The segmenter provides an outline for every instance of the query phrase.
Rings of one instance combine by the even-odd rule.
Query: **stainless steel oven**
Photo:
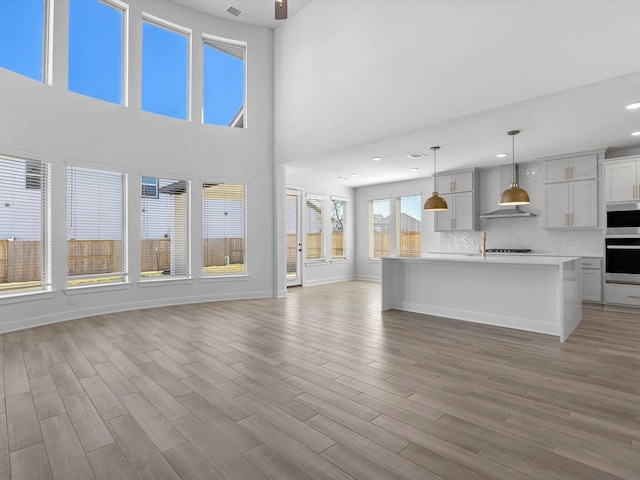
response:
[[[611,283],[640,284],[640,236],[630,237],[623,237],[617,236],[605,238],[605,282]]]
[[[640,203],[626,203],[624,204],[611,204],[606,206],[606,231],[607,235],[640,235]]]

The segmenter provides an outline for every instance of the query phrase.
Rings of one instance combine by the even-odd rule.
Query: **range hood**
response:
[[[501,218],[520,217],[532,217],[537,216],[530,212],[521,210],[519,205],[514,207],[502,207],[496,210],[480,215],[481,219]],[[497,193],[496,199],[499,199],[502,192],[510,187],[513,180],[513,168],[512,164],[499,166],[500,182],[500,189]],[[518,166],[516,163],[515,168],[515,172],[516,184],[518,181]]]

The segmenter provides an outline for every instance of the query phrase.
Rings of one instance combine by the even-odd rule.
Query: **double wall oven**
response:
[[[605,243],[605,279],[606,283],[640,284],[640,203],[631,203],[627,204],[607,204],[606,219],[607,223]]]

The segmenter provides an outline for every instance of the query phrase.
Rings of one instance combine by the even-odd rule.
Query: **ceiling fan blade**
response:
[[[280,20],[287,19],[287,0],[275,0],[275,18],[276,20]]]

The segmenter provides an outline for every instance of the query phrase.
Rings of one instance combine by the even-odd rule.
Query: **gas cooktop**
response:
[[[531,253],[532,251],[531,249],[509,248],[493,248],[485,250],[488,253]]]

